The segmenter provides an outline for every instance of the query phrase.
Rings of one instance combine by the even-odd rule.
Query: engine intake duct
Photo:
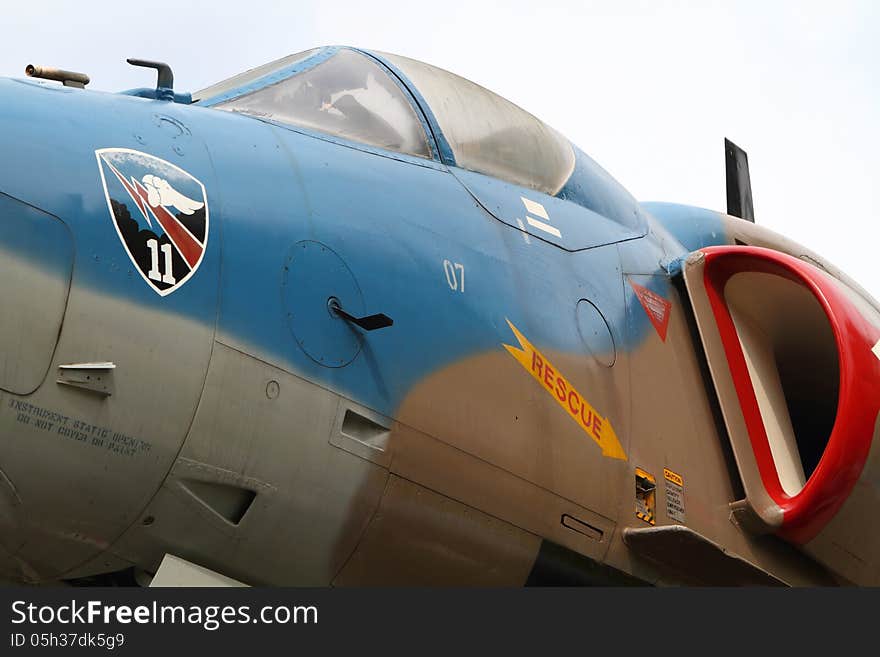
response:
[[[783,491],[790,496],[798,494],[816,467],[826,447],[835,422],[839,389],[839,371],[838,352],[831,326],[821,306],[808,289],[789,279],[774,273],[748,271],[735,273],[727,280],[723,292],[753,388],[775,466]]]
[[[750,532],[773,533],[805,551],[839,575],[857,583],[880,584],[880,530],[865,522],[880,505],[880,491],[875,483],[880,477],[880,421],[880,358],[875,352],[880,344],[880,311],[869,299],[807,261],[772,249],[738,245],[705,248],[689,256],[682,271],[746,497],[733,502],[731,511]]]

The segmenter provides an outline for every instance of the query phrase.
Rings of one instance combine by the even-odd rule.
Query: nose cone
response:
[[[82,577],[138,564],[151,564],[164,553],[137,531],[146,508],[156,496],[181,450],[205,384],[217,317],[219,249],[208,235],[207,189],[217,190],[205,143],[195,139],[200,112],[174,103],[65,87],[51,82],[0,79],[0,481],[8,482],[6,494],[0,482],[0,548],[12,554],[12,568],[26,581]],[[187,259],[189,278],[178,274],[177,262],[188,255],[157,249],[166,259],[153,264],[149,242],[132,216],[147,212],[148,195],[133,197],[123,189],[133,181],[146,190],[146,176],[160,201],[152,215],[154,228],[159,216],[200,247],[199,260]],[[151,285],[157,275],[166,288],[180,282],[172,295]],[[121,176],[107,180],[112,163]],[[138,535],[127,543],[128,530]],[[7,575],[0,563],[0,579]]]
[[[31,195],[27,202],[8,193],[11,187],[24,192],[16,180],[39,147],[26,148],[19,143],[20,128],[14,83],[3,81],[0,85],[0,151],[5,154],[0,165],[0,309],[0,578],[19,580],[35,579],[37,570],[22,556],[28,542],[29,515],[22,496],[39,495],[53,453],[47,444],[54,439],[58,421],[47,406],[30,401],[50,371],[68,299],[74,259],[72,232],[59,218],[34,206],[40,200]]]
[[[0,578],[24,581],[52,578],[92,557],[101,548],[92,541],[71,540],[71,519],[80,503],[76,482],[78,459],[69,456],[63,446],[70,441],[71,415],[59,402],[54,390],[56,369],[54,360],[70,294],[74,268],[74,240],[71,226],[59,217],[75,215],[82,202],[71,183],[76,139],[67,139],[79,113],[67,104],[79,91],[45,83],[0,79],[0,283],[0,499]]]

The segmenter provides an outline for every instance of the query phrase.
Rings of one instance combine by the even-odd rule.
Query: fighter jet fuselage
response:
[[[578,583],[781,584],[879,583],[878,534],[867,511],[876,500],[880,312],[866,292],[814,252],[742,218],[686,206],[639,203],[581,150],[539,120],[473,83],[413,60],[345,48],[324,47],[259,68],[186,98],[169,90],[110,94],[32,80],[0,80],[0,529],[3,576],[17,582],[79,581],[132,570],[149,579],[167,554],[254,585],[504,585]]]

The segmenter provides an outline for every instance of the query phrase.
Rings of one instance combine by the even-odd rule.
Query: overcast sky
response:
[[[125,65],[126,56],[163,60],[173,65],[177,90],[193,90],[278,57],[317,45],[344,44],[391,51],[442,66],[496,91],[553,125],[605,167],[640,200],[672,201],[725,210],[723,137],[729,137],[749,153],[757,222],[793,238],[832,260],[880,298],[880,258],[877,253],[880,153],[880,2],[665,1],[491,2],[449,0],[277,2],[257,0],[107,2],[44,0],[35,3],[3,2],[0,75],[20,77],[28,62],[89,73],[93,88],[112,91],[154,84],[154,73]]]

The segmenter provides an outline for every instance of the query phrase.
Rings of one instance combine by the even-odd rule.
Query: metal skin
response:
[[[741,241],[823,261],[762,227],[707,210],[636,202],[579,150],[576,172],[602,184],[601,193],[633,212],[628,226],[577,204],[454,167],[446,141],[432,144],[433,160],[411,157],[288,126],[199,106],[3,78],[0,88],[0,254],[4,293],[0,330],[0,534],[3,577],[30,583],[87,578],[130,568],[152,574],[167,553],[254,585],[510,585],[558,583],[774,584],[821,585],[846,581],[777,536],[754,534],[730,513],[742,490],[681,277],[680,263],[692,250]],[[211,216],[204,256],[192,278],[168,295],[156,294],[134,267],[111,221],[95,154],[99,149],[130,149],[160,158],[203,183]],[[562,241],[523,231],[503,211],[523,196],[543,205],[565,226]],[[101,386],[59,384],[61,365],[111,362]],[[654,526],[636,516],[636,467],[657,478]],[[663,340],[636,290],[641,285],[670,303]],[[664,467],[683,478],[684,520],[669,517]],[[352,316],[386,315],[394,325],[363,332],[327,307],[332,297]]]

